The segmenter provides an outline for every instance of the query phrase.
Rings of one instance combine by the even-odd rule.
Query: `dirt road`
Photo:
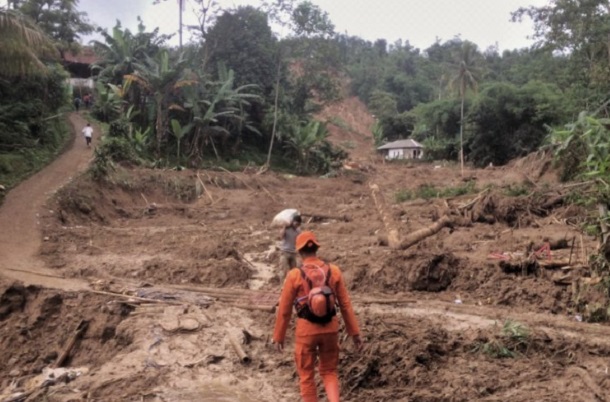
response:
[[[87,148],[79,134],[86,123],[85,119],[79,114],[73,113],[68,116],[71,125],[74,139],[68,149],[52,163],[9,192],[4,203],[0,208],[0,274],[8,279],[22,281],[27,284],[35,284],[60,289],[75,290],[84,288],[84,282],[64,279],[46,268],[43,263],[36,256],[41,244],[40,215],[44,204],[50,195],[80,172],[86,169],[91,158],[93,148]],[[99,136],[99,130],[94,131],[94,145]]]

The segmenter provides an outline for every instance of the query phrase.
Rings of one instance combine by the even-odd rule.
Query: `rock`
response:
[[[12,377],[16,377],[20,376],[21,372],[20,370],[16,369],[9,371],[9,376]]]
[[[49,241],[51,239],[47,236],[46,236],[42,239],[45,241]]]
[[[6,187],[4,185],[0,185],[0,191],[6,191]]]
[[[16,363],[17,365],[18,359],[15,357],[13,357],[9,359],[7,363],[8,366],[14,366]]]

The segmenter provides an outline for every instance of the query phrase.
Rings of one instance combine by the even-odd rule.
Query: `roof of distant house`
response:
[[[423,145],[412,139],[406,139],[404,140],[400,140],[392,142],[385,144],[384,145],[377,148],[379,150],[390,149],[394,149],[417,148],[423,148]]]
[[[66,62],[73,63],[87,64],[90,65],[96,63],[101,59],[94,52],[92,48],[84,47],[76,54],[69,51],[65,52],[63,57]]]

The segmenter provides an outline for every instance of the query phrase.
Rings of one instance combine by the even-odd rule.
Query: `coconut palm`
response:
[[[450,67],[453,71],[453,75],[449,83],[450,87],[457,92],[461,100],[460,125],[460,154],[461,174],[464,175],[464,152],[463,148],[464,116],[464,106],[466,94],[468,90],[477,91],[478,87],[478,80],[481,74],[479,65],[480,55],[475,44],[464,40],[461,47],[457,49],[454,55],[454,61]]]
[[[46,73],[46,68],[43,62],[44,58],[57,58],[58,52],[51,39],[30,19],[14,11],[2,9],[0,9],[0,75],[7,77],[23,76],[42,73]]]

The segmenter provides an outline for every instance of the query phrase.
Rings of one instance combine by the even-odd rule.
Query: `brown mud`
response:
[[[321,256],[343,268],[367,345],[361,354],[355,353],[348,338],[342,332],[341,382],[345,401],[539,401],[608,401],[610,342],[610,326],[580,322],[592,318],[593,305],[607,303],[586,265],[586,256],[595,250],[596,240],[580,231],[584,211],[556,200],[562,189],[548,163],[548,156],[537,154],[502,168],[467,170],[466,175],[474,184],[469,194],[438,199],[396,202],[396,194],[402,190],[414,191],[431,184],[439,189],[460,187],[466,184],[455,165],[382,163],[369,152],[371,142],[359,141],[359,158],[374,167],[355,165],[332,178],[296,177],[274,173],[166,171],[120,168],[101,184],[79,175],[43,202],[87,162],[91,154],[75,146],[74,152],[12,191],[0,211],[1,226],[15,228],[10,232],[2,231],[0,272],[4,276],[0,299],[0,379],[4,390],[0,400],[34,389],[42,400],[53,401],[293,401],[299,398],[290,337],[285,354],[276,354],[269,340],[274,318],[269,312],[253,310],[257,302],[243,301],[243,294],[256,294],[260,300],[276,300],[282,278],[276,267],[277,230],[267,227],[275,213],[292,206],[310,215],[349,216],[348,220],[306,218],[303,226],[316,232],[322,244]],[[371,197],[369,183],[379,185],[400,238],[431,225],[449,213],[458,222],[402,251],[389,248],[381,240],[387,231]],[[64,364],[73,374],[42,388],[37,382],[58,357],[82,319],[90,324]],[[229,341],[236,338],[252,361],[243,365]],[[568,259],[574,268],[567,279],[561,269],[544,266]],[[364,136],[360,127],[339,138],[338,142],[355,141]],[[544,255],[542,244],[564,244]],[[75,114],[72,118],[78,133],[82,118]],[[50,180],[70,169],[61,180]]]

